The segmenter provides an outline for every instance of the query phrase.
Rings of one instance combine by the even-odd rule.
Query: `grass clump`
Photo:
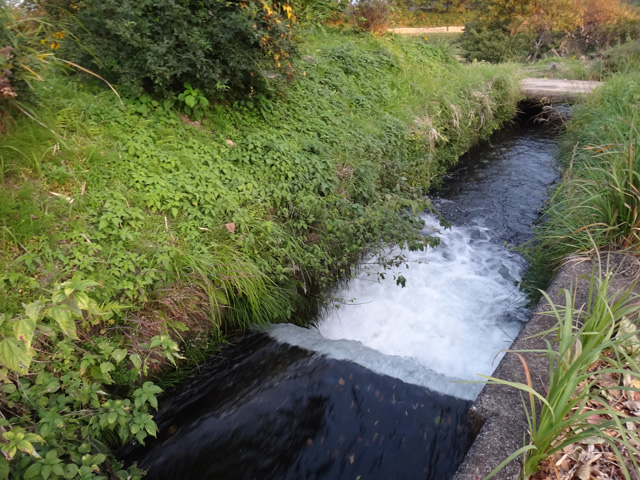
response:
[[[639,220],[638,216],[640,179],[639,175],[640,159],[637,110],[640,105],[640,87],[635,74],[627,73],[614,76],[581,107],[569,126],[565,149],[569,158],[568,167],[564,180],[556,192],[546,213],[547,221],[540,226],[541,248],[546,249],[557,260],[569,253],[577,251],[590,251],[594,246],[602,248],[636,248],[640,239],[638,235]]]
[[[636,478],[629,473],[638,471],[640,458],[640,444],[636,431],[637,425],[640,421],[633,403],[624,404],[622,396],[632,401],[640,392],[637,386],[640,373],[637,362],[637,331],[635,326],[640,310],[640,303],[632,291],[612,292],[610,288],[610,271],[601,278],[593,275],[588,303],[584,310],[575,304],[571,290],[564,290],[564,305],[556,305],[548,295],[544,294],[557,323],[552,329],[539,334],[546,342],[547,348],[528,352],[541,353],[549,358],[549,381],[546,394],[535,391],[526,361],[520,356],[526,375],[526,384],[490,378],[489,383],[507,385],[521,390],[527,397],[525,408],[528,424],[529,443],[511,455],[486,478],[490,478],[509,462],[524,453],[523,475],[527,478],[539,478],[541,465],[549,458],[570,464],[574,472],[579,468],[594,476],[600,466],[597,461],[600,456],[587,463],[575,462],[571,456],[576,450],[576,446],[583,443],[598,444],[598,451],[616,456],[616,474],[627,479]],[[614,407],[611,401],[613,393],[619,400]],[[571,462],[564,462],[568,456]]]

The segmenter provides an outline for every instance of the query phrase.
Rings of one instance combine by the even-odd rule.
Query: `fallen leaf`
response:
[[[587,465],[581,465],[578,469],[575,474],[575,477],[577,477],[581,480],[589,480],[591,476],[591,468]]]
[[[228,231],[233,234],[234,233],[235,233],[236,226],[234,222],[229,222],[231,223],[226,223],[225,226]]]

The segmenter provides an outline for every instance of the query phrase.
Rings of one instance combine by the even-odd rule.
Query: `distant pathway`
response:
[[[464,26],[444,26],[442,27],[429,27],[407,28],[404,27],[400,28],[391,28],[387,30],[393,33],[407,35],[419,35],[433,33],[460,33],[464,31]]]
[[[569,80],[548,79],[540,78],[525,78],[520,81],[520,90],[527,100],[556,102],[554,101],[572,101],[582,96],[590,94],[593,90],[602,85],[602,82],[589,81]]]

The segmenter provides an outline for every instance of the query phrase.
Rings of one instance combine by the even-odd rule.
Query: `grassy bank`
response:
[[[2,427],[9,463],[0,458],[0,474],[10,467],[12,478],[126,478],[128,472],[118,470],[108,451],[126,441],[156,433],[151,416],[159,389],[149,380],[184,356],[194,356],[230,330],[277,321],[302,321],[330,285],[349,275],[363,251],[378,251],[391,242],[422,249],[433,241],[418,235],[424,194],[473,142],[490,134],[513,115],[517,91],[512,68],[485,65],[461,66],[442,49],[419,40],[391,37],[381,39],[327,32],[307,36],[294,62],[295,80],[274,83],[271,95],[253,94],[232,104],[216,104],[197,122],[177,112],[172,106],[145,96],[120,100],[104,86],[51,71],[36,87],[35,121],[19,117],[0,138],[0,290],[2,377]]]
[[[640,146],[638,109],[640,105],[640,85],[637,80],[637,71],[613,76],[580,108],[568,127],[564,148],[567,169],[564,182],[555,194],[546,215],[548,220],[542,226],[540,232],[544,247],[556,261],[570,253],[590,251],[595,248],[629,249],[636,252],[640,239],[640,219],[638,212],[640,201],[638,190],[640,186]]]

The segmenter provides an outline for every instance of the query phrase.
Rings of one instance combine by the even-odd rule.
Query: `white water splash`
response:
[[[374,349],[367,347],[358,341],[348,340],[332,340],[324,338],[318,331],[299,327],[291,324],[281,324],[270,327],[269,333],[275,340],[293,345],[322,354],[334,359],[354,362],[376,373],[400,379],[404,382],[424,387],[437,392],[467,400],[473,400],[481,390],[483,384],[469,384],[462,381],[436,372],[410,357],[386,355]]]
[[[515,286],[524,266],[524,260],[505,246],[491,242],[491,232],[480,225],[440,229],[440,246],[425,252],[405,252],[410,266],[400,272],[406,279],[406,288],[400,288],[390,274],[377,265],[367,265],[359,275],[334,296],[343,300],[320,321],[317,328],[325,343],[311,337],[301,340],[301,332],[295,331],[273,333],[277,339],[315,350],[335,358],[348,359],[381,373],[395,376],[410,383],[420,384],[434,390],[464,398],[474,398],[479,390],[478,385],[468,384],[445,385],[447,379],[482,380],[477,374],[490,375],[499,362],[503,350],[509,348],[527,316],[525,295]],[[432,234],[438,223],[434,217],[425,214],[426,232]],[[371,359],[371,349],[388,356],[387,360]],[[416,371],[415,365],[424,367],[422,372]],[[379,273],[386,273],[385,279],[380,279]],[[342,343],[331,345],[332,340]]]

